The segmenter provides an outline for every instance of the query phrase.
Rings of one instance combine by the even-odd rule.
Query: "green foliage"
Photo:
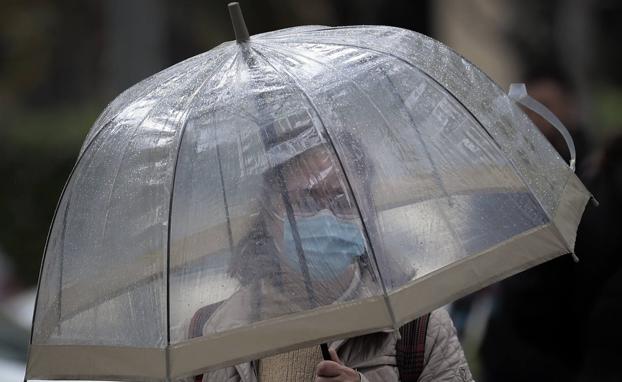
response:
[[[606,141],[622,133],[622,90],[616,87],[610,86],[599,88],[596,93],[594,105],[595,107],[595,117],[596,121],[594,134],[602,141]]]

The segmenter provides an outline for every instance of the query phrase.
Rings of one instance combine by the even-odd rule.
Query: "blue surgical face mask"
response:
[[[324,210],[311,217],[296,217],[296,224],[310,275],[314,279],[326,279],[338,277],[352,264],[355,258],[362,255],[365,251],[365,241],[360,226],[355,223],[336,218],[330,211]],[[298,272],[302,272],[300,266],[299,257],[289,221],[286,217],[284,224],[284,254],[289,265]]]

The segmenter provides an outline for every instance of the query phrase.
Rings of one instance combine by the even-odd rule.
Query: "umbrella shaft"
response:
[[[320,345],[324,361],[325,360],[331,360],[331,357],[328,349],[328,345],[325,343],[323,343]]]

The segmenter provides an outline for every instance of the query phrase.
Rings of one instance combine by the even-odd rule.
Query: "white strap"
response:
[[[510,87],[508,94],[509,97],[516,102],[524,106],[538,114],[558,130],[563,137],[569,149],[571,158],[569,166],[573,172],[575,171],[576,155],[576,149],[572,138],[566,127],[564,125],[552,112],[541,103],[528,95],[525,83],[512,83]]]

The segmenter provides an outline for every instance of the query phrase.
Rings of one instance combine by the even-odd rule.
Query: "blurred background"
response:
[[[304,24],[342,25],[381,24],[406,28],[437,38],[477,65],[506,90],[511,82],[527,82],[529,92],[556,113],[574,135],[578,153],[578,173],[601,203],[600,209],[589,207],[580,229],[576,252],[582,261],[575,265],[567,255],[454,303],[450,308],[476,379],[487,382],[520,380],[611,381],[622,378],[609,373],[622,358],[620,333],[622,288],[619,232],[622,191],[622,54],[622,3],[615,0],[435,0],[357,0],[241,0],[250,34]],[[37,278],[46,238],[57,201],[89,128],[106,105],[125,88],[171,65],[233,38],[225,1],[103,0],[61,1],[11,0],[0,3],[0,215],[4,217],[0,226],[0,381],[19,381],[23,377]],[[534,115],[534,120],[564,157],[568,155],[562,140]]]

